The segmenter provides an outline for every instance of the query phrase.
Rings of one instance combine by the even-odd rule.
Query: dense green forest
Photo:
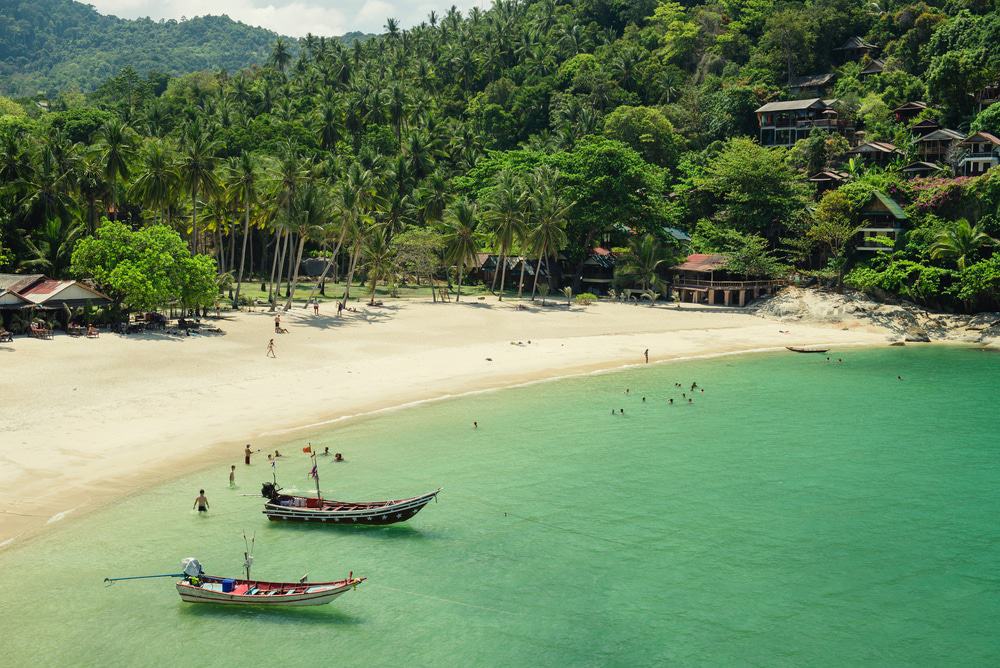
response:
[[[173,76],[200,70],[233,70],[265,62],[277,35],[271,31],[242,24],[225,17],[208,16],[179,21],[126,20],[99,14],[89,5],[69,0],[0,0],[0,94],[30,96],[40,92],[47,94],[68,90],[91,91],[128,64],[143,75],[153,71]]]
[[[64,94],[45,100],[0,100],[0,269],[100,276],[103,289],[126,296],[142,279],[109,266],[129,254],[97,252],[108,245],[144,248],[137,236],[149,227],[173,227],[195,253],[210,256],[221,274],[267,282],[277,301],[281,279],[294,285],[302,257],[336,257],[330,272],[371,286],[435,277],[461,283],[476,267],[478,251],[528,257],[550,269],[547,288],[580,290],[584,263],[598,244],[615,253],[617,285],[658,286],[665,267],[685,252],[725,252],[730,272],[748,276],[788,276],[837,288],[846,285],[944,308],[970,311],[1000,307],[1000,168],[968,176],[956,170],[962,155],[950,155],[918,179],[902,170],[918,157],[914,122],[933,121],[958,133],[1000,133],[1000,104],[984,105],[982,91],[1000,79],[1000,6],[997,1],[727,0],[705,4],[650,0],[499,1],[488,11],[434,13],[409,31],[388,18],[384,35],[350,45],[309,36],[294,46],[279,40],[271,45],[266,65],[233,72],[208,71],[160,79],[125,68],[88,95]],[[850,154],[847,138],[817,126],[790,147],[761,146],[754,111],[764,103],[796,97],[785,88],[791,77],[833,71],[830,111],[864,132],[863,141],[892,143],[891,159],[876,163]],[[878,252],[858,252],[854,243],[875,194],[899,204],[906,232],[897,238],[874,237]],[[821,194],[807,177],[824,169],[837,171],[843,184]],[[838,47],[855,36],[876,51],[846,59]],[[927,102],[914,118],[901,118],[891,110],[909,101]]]

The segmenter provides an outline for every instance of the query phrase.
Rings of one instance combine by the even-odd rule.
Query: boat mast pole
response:
[[[320,483],[317,464],[316,453],[312,453],[312,458],[314,465],[313,469],[315,473],[315,480],[318,498],[322,501],[322,494],[320,488]]]

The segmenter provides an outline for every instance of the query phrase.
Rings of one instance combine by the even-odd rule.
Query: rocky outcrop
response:
[[[917,343],[942,340],[990,343],[1000,336],[1000,313],[982,313],[970,315],[935,313],[910,303],[889,304],[875,301],[860,293],[852,292],[841,294],[812,289],[789,287],[774,295],[758,301],[749,308],[756,314],[773,320],[823,323],[848,327],[873,327],[885,330],[893,340]]]

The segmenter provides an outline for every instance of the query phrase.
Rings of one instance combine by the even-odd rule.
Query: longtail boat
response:
[[[263,483],[262,488],[262,496],[267,499],[263,512],[271,521],[290,521],[313,522],[344,525],[387,525],[405,521],[411,518],[440,493],[440,489],[418,496],[401,499],[366,502],[353,502],[325,499],[321,497],[312,497],[282,494],[280,488],[272,483]]]
[[[786,346],[786,350],[787,349],[793,352],[802,353],[825,353],[829,351],[829,348],[800,347],[796,346]]]
[[[193,603],[209,603],[231,605],[270,606],[310,606],[326,604],[365,581],[364,577],[354,577],[351,571],[346,579],[323,582],[307,582],[307,576],[303,576],[299,582],[273,582],[251,579],[251,566],[253,561],[252,542],[247,544],[244,566],[247,578],[228,578],[206,575],[197,559],[189,557],[182,560],[182,573],[177,573],[111,578],[105,578],[105,583],[109,585],[117,581],[156,578],[181,578],[175,585],[178,593],[183,601]]]
[[[261,494],[266,500],[263,512],[271,521],[286,521],[315,522],[339,525],[387,525],[405,521],[411,518],[439,494],[441,489],[418,496],[384,501],[355,502],[324,499],[321,491],[316,453],[311,453],[312,467],[309,474],[316,482],[316,497],[282,494],[275,477],[272,482],[262,484]]]
[[[231,579],[205,575],[184,578],[175,584],[182,601],[194,603],[210,603],[238,605],[289,606],[307,606],[328,604],[334,599],[346,592],[353,589],[366,579],[353,577],[353,572],[346,579],[328,582],[302,583],[288,583],[270,582],[242,579]]]

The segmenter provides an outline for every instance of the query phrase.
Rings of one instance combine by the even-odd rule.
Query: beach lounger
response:
[[[51,339],[52,337],[51,330],[46,328],[34,325],[31,325],[30,330],[30,335],[33,337],[43,339]]]
[[[0,342],[13,342],[13,336],[11,332],[4,329],[0,329]]]

